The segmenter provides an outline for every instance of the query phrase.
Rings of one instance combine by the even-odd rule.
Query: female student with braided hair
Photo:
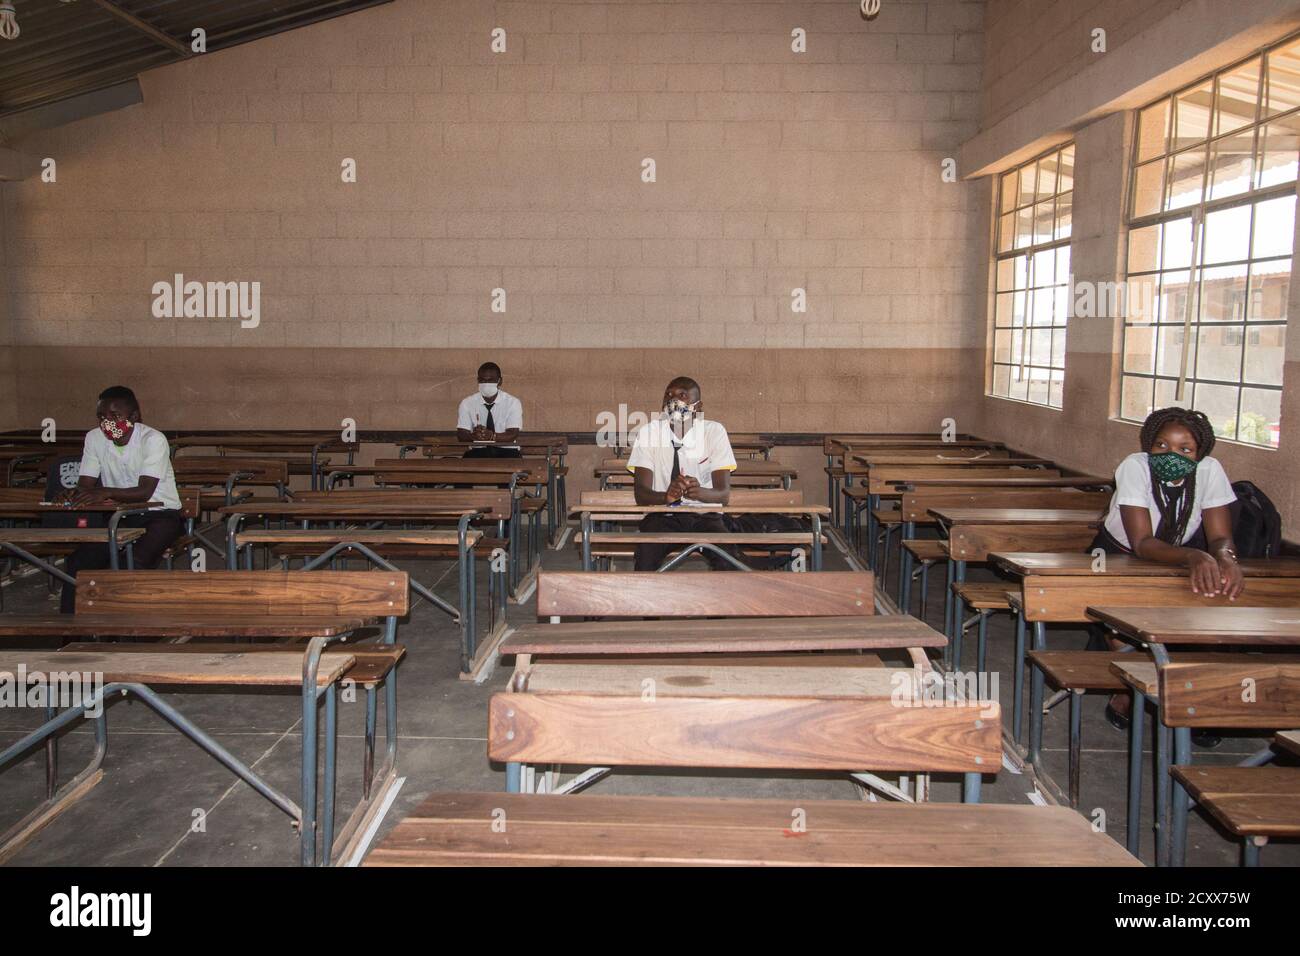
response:
[[[1209,455],[1216,441],[1212,425],[1202,412],[1176,407],[1154,410],[1146,419],[1139,434],[1141,451],[1126,457],[1115,471],[1115,490],[1104,525],[1091,547],[1188,568],[1191,592],[1210,596],[1223,595],[1234,601],[1242,592],[1244,583],[1233,544],[1230,507],[1237,498],[1221,464]],[[1116,694],[1107,708],[1107,719],[1118,728],[1127,727],[1129,697]],[[1111,650],[1131,650],[1127,643],[1108,637]],[[1212,734],[1201,734],[1199,742],[1210,746],[1218,740]]]

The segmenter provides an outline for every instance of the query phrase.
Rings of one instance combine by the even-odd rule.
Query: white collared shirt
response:
[[[141,423],[136,423],[125,446],[117,446],[98,427],[86,433],[79,473],[81,477],[99,478],[103,488],[132,488],[138,486],[142,476],[154,477],[159,481],[151,499],[160,502],[160,509],[180,510],[181,506],[171,461],[169,444],[163,433]]]
[[[1160,512],[1151,487],[1151,475],[1147,453],[1137,452],[1126,457],[1117,468],[1115,474],[1115,490],[1105,522],[1105,528],[1117,542],[1126,548],[1131,548],[1122,520],[1121,506],[1142,507],[1148,509],[1153,533],[1159,528]],[[1190,539],[1200,527],[1204,509],[1231,504],[1237,499],[1223,466],[1215,458],[1206,456],[1197,463],[1195,496],[1191,513],[1180,544]]]
[[[493,400],[492,414],[495,433],[500,433],[515,429],[522,429],[522,405],[519,399],[499,388]],[[463,399],[459,406],[457,428],[469,431],[480,425],[486,425],[488,412],[487,403],[481,394],[477,392]]]
[[[697,419],[681,441],[679,456],[680,474],[695,478],[702,488],[712,488],[712,472],[721,470],[734,471],[737,466],[725,427],[716,421]],[[652,490],[665,493],[671,481],[672,465],[676,438],[667,419],[659,419],[639,428],[628,461],[627,470],[634,473],[637,468],[647,468],[653,472]],[[683,499],[685,505],[701,506],[705,503]]]

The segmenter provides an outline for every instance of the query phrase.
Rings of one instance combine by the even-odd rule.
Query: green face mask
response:
[[[1148,454],[1148,458],[1150,469],[1157,479],[1166,483],[1181,480],[1196,471],[1199,463],[1195,460],[1174,452],[1168,452],[1160,454]]]

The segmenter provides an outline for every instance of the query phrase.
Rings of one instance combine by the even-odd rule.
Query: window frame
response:
[[[1124,201],[1124,288],[1131,292],[1134,279],[1160,278],[1166,274],[1186,272],[1188,292],[1184,310],[1189,317],[1180,323],[1167,321],[1164,315],[1132,322],[1127,304],[1123,315],[1118,360],[1118,404],[1111,420],[1138,425],[1141,421],[1124,417],[1124,398],[1127,379],[1141,379],[1150,385],[1152,408],[1157,406],[1156,394],[1160,381],[1175,383],[1174,401],[1189,406],[1199,384],[1236,390],[1235,435],[1217,439],[1258,449],[1276,450],[1278,445],[1246,441],[1240,437],[1243,397],[1247,390],[1277,392],[1280,418],[1284,386],[1285,350],[1278,385],[1257,383],[1246,378],[1247,338],[1252,330],[1288,327],[1289,313],[1278,319],[1252,320],[1249,315],[1255,264],[1290,260],[1289,280],[1295,276],[1295,243],[1287,255],[1255,256],[1255,210],[1260,204],[1283,198],[1296,200],[1300,177],[1268,186],[1252,187],[1261,175],[1261,138],[1267,126],[1288,118],[1300,120],[1300,102],[1289,110],[1268,114],[1270,55],[1300,41],[1298,31],[1178,87],[1135,109]],[[1210,199],[1216,144],[1244,134],[1248,129],[1251,137],[1251,188],[1233,195]],[[1205,223],[1213,215],[1241,207],[1252,210],[1245,258],[1209,263],[1205,261]],[[1205,321],[1205,272],[1227,267],[1244,268],[1246,309],[1240,322]],[[1253,120],[1222,133],[1215,125],[1220,113],[1221,81],[1252,61],[1259,60]],[[1199,338],[1203,328],[1237,330],[1243,336],[1235,382],[1199,374]],[[1210,83],[1210,101],[1206,138],[1177,150],[1178,98]],[[1198,202],[1165,210],[1176,158],[1200,151],[1204,158]],[[1192,243],[1186,268],[1165,268],[1164,226],[1186,218],[1189,222]],[[1159,156],[1140,161],[1143,140],[1141,126],[1143,113],[1167,103],[1163,147]],[[1133,269],[1131,237],[1135,231],[1155,226],[1162,230],[1160,250],[1153,269]],[[1126,370],[1130,328],[1153,329],[1151,372]],[[1161,164],[1159,210],[1136,216],[1140,168]],[[1158,334],[1161,327],[1183,329],[1182,357],[1178,376],[1161,372]],[[1198,342],[1195,357],[1189,357],[1194,337]],[[1178,381],[1182,382],[1184,399],[1178,399]]]
[[[1031,330],[1037,330],[1067,337],[1069,317],[1072,311],[1071,267],[1064,286],[1054,280],[1046,285],[1035,285],[1034,259],[1042,253],[1052,251],[1055,274],[1055,254],[1060,248],[1071,249],[1073,238],[1073,213],[1075,193],[1074,159],[1077,155],[1075,139],[1068,139],[1057,143],[1026,160],[994,175],[991,296],[990,301],[988,357],[985,396],[1056,411],[1063,410],[1067,348],[1062,346],[1060,366],[1051,364],[1050,347],[1047,364],[1026,362]],[[1071,224],[1069,235],[1057,237],[1058,213],[1053,214],[1053,239],[1018,247],[1014,245],[1014,232],[1018,216],[1025,209],[1032,210],[1041,203],[1051,201],[1057,208],[1063,196],[1070,196]],[[1036,181],[1033,197],[1028,203],[1019,203],[1021,175],[1025,169],[1036,170],[1042,160],[1055,155],[1063,155],[1068,149],[1072,158],[1069,190],[1056,189],[1048,196],[1039,197]],[[1027,397],[999,394],[994,390],[999,367],[1008,368],[1008,375],[1017,369],[1022,377],[1028,368],[1046,369],[1049,374],[1047,385],[1047,401],[1040,401]],[[1033,300],[1038,294],[1056,295],[1055,290],[1064,288],[1065,292],[1065,314],[1057,316],[1054,308],[1051,325],[1037,326],[1032,324]],[[1022,326],[998,326],[998,298],[1004,294],[1025,294],[1024,318]],[[1026,260],[1025,287],[1002,290],[999,286],[1000,263],[1022,257]],[[999,331],[1014,332],[1018,327],[1021,332],[1020,358],[1004,362],[997,359],[997,335]],[[1009,209],[1003,210],[1003,190],[1006,177],[1016,173],[1016,200]],[[1012,247],[1000,252],[1004,216],[1012,216]],[[1059,372],[1061,404],[1052,404],[1053,378]]]

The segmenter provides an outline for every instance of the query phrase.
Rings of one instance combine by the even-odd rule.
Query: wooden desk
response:
[[[206,614],[201,611],[188,612],[158,611],[126,615],[79,612],[74,614],[12,614],[0,616],[0,638],[37,638],[62,637],[75,638],[120,637],[168,639],[175,638],[242,638],[251,639],[339,637],[367,625],[368,619],[357,617],[330,615],[313,616],[250,614]]]
[[[814,571],[820,571],[822,566],[822,540],[821,519],[831,512],[826,506],[792,505],[749,505],[730,507],[712,505],[644,506],[632,504],[581,504],[570,507],[570,513],[579,515],[584,570],[593,570],[591,542],[595,521],[610,521],[627,520],[654,513],[679,514],[711,513],[716,514],[762,514],[803,516],[810,518],[811,530],[807,536],[811,550],[808,566]],[[700,532],[702,541],[716,537]]]
[[[777,461],[740,459],[732,474],[733,478],[745,477],[750,478],[779,479],[783,488],[788,490],[791,486],[792,480],[798,477],[798,469]],[[601,479],[601,490],[607,489],[610,479],[616,476],[625,476],[630,480],[632,476],[626,460],[609,460],[594,468],[594,477]]]
[[[1090,606],[1087,610],[1090,617],[1107,625],[1117,632],[1133,640],[1149,644],[1292,646],[1300,645],[1300,600],[1294,609],[1270,607],[1233,606],[1197,607],[1146,607]]]
[[[162,507],[162,503],[155,501],[126,505],[106,503],[73,507],[42,501],[30,501],[25,504],[0,502],[0,517],[38,518],[45,513],[101,513],[111,515],[106,528],[51,528],[37,527],[0,530],[0,551],[11,554],[60,581],[75,586],[73,578],[60,568],[29,550],[53,546],[103,543],[108,550],[111,570],[119,567],[119,545],[126,545],[128,570],[134,567],[133,542],[144,534],[144,529],[120,528],[119,523],[124,516]]]
[[[535,655],[660,654],[736,654],[804,651],[844,651],[942,647],[945,637],[921,621],[906,615],[864,616],[792,618],[734,618],[707,620],[617,621],[526,623],[519,626],[501,645],[501,654]]]
[[[475,516],[485,513],[483,508],[449,503],[420,502],[420,492],[410,492],[411,502],[403,501],[403,492],[392,492],[392,501],[349,502],[343,497],[348,492],[337,492],[340,500],[278,500],[250,499],[219,509],[227,518],[227,567],[237,568],[239,550],[244,549],[246,569],[252,570],[252,544],[279,541],[287,543],[310,538],[309,529],[286,529],[281,532],[255,532],[256,538],[240,531],[241,523],[251,516],[278,517],[299,521],[324,520],[385,520],[389,519],[432,520],[442,518],[457,518],[456,544],[459,577],[459,607],[453,605],[413,578],[409,580],[410,589],[456,620],[462,627],[462,671],[467,671],[474,657],[477,638],[477,593],[474,549],[483,536],[470,530],[469,523]],[[377,567],[397,571],[397,567],[375,551],[371,544],[382,545],[385,535],[375,535],[376,529],[346,529],[333,534],[338,536],[321,555],[303,565],[302,571],[319,567],[342,550],[356,551]],[[510,522],[510,551],[514,552],[515,524],[512,516]]]
[[[1284,751],[1300,758],[1300,731],[1284,731],[1275,735],[1274,744]]]
[[[615,796],[589,795],[580,797],[530,794],[435,793],[391,832],[368,856],[365,866],[490,865],[713,866],[1140,866],[1107,835],[1094,832],[1086,818],[1068,808],[997,805],[866,803],[850,801],[800,801],[810,824],[801,839],[790,839],[790,800]],[[495,833],[488,824],[499,807],[509,821],[509,834]]]

